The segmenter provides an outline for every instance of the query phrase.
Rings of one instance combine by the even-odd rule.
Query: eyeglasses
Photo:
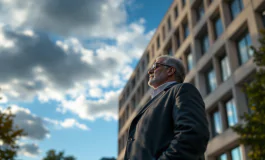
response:
[[[149,71],[154,70],[160,67],[160,66],[173,67],[162,63],[154,63],[150,69],[149,70]]]

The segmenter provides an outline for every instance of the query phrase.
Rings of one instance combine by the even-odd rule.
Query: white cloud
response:
[[[84,124],[80,123],[76,120],[72,118],[65,119],[64,121],[53,120],[53,119],[48,118],[44,118],[45,121],[54,125],[57,127],[62,128],[78,128],[82,130],[89,130],[91,129]]]
[[[115,91],[106,92],[103,97],[103,98],[97,101],[89,100],[87,100],[85,96],[81,96],[74,100],[65,100],[62,102],[62,106],[63,110],[70,111],[78,115],[83,119],[94,120],[97,118],[103,118],[107,120],[111,120],[112,119],[117,120],[118,118],[117,114],[118,112],[118,101],[117,103],[119,92],[120,94],[120,90],[117,91],[113,92]]]

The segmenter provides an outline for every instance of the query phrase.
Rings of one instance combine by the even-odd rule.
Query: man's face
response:
[[[167,81],[168,76],[167,73],[167,69],[169,68],[167,68],[165,63],[163,62],[163,58],[160,58],[156,60],[154,64],[156,64],[156,67],[154,68],[152,68],[148,71],[149,77],[148,85],[152,87],[152,88],[156,88],[163,84]]]

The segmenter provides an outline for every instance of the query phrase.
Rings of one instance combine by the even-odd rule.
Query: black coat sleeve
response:
[[[177,92],[176,99],[174,106],[173,105],[172,115],[174,123],[174,137],[170,143],[168,147],[161,155],[158,159],[161,160],[199,160],[203,156],[206,149],[209,138],[209,133],[208,124],[205,111],[205,106],[202,98],[199,92],[192,84],[184,83]]]

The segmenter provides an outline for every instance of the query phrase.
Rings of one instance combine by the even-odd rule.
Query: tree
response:
[[[17,144],[16,145],[16,140],[22,136],[26,134],[23,133],[23,130],[18,128],[17,125],[15,128],[13,122],[14,115],[12,113],[11,115],[10,107],[9,109],[8,107],[7,112],[2,112],[0,109],[0,154],[1,160],[12,160],[16,157],[17,151],[19,148]]]
[[[249,85],[245,84],[245,91],[248,97],[248,105],[252,113],[245,113],[243,117],[244,124],[238,124],[232,129],[240,135],[240,143],[250,147],[250,151],[248,155],[252,160],[265,160],[265,120],[264,122],[265,114],[265,68],[264,70],[265,64],[265,30],[261,30],[261,37],[259,40],[261,46],[257,49],[250,47],[254,52],[254,61],[258,67],[257,71],[254,76],[254,79]]]
[[[62,151],[61,151],[57,154],[55,150],[53,149],[52,149],[47,152],[46,153],[46,157],[43,158],[43,160],[76,160],[76,158],[72,156],[64,156],[64,152]]]
[[[99,160],[115,160],[117,159],[113,157],[111,158],[104,157]]]

